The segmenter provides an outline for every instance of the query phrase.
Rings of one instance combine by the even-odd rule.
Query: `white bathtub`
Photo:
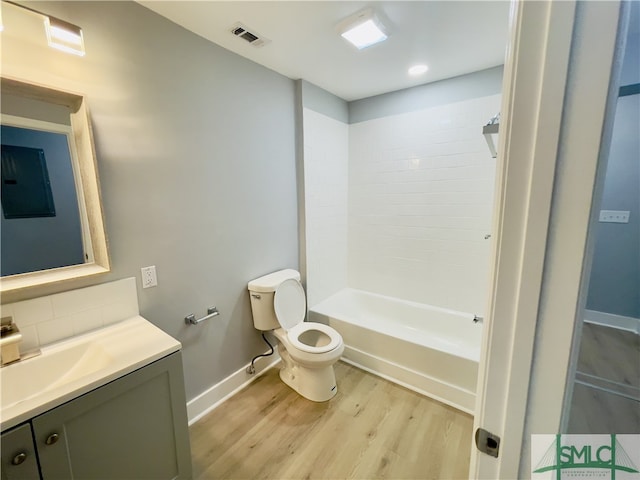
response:
[[[353,289],[345,289],[309,309],[310,320],[329,324],[341,334],[346,344],[343,359],[357,366],[473,415],[482,330],[482,324],[473,322],[473,315],[406,301]]]

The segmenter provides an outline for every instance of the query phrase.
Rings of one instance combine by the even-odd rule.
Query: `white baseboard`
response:
[[[259,358],[254,364],[256,371],[254,374],[248,374],[246,370],[249,364],[246,365],[199,395],[187,402],[187,412],[189,425],[191,425],[210,412],[225,401],[230,398],[280,361],[280,357],[276,351],[272,356]]]
[[[345,345],[345,351],[341,360],[416,392],[434,399],[469,414],[474,415],[475,399],[475,394],[435,379],[351,347]],[[190,426],[248,385],[265,372],[281,361],[277,351],[273,356],[260,358],[255,363],[256,373],[252,375],[246,372],[248,364],[191,400],[187,402],[187,413]]]
[[[346,346],[341,360],[423,395],[429,397],[474,416],[476,394],[436,379],[381,358],[367,353],[352,347]]]
[[[607,326],[633,332],[640,335],[640,319],[590,310],[585,310],[584,321],[590,323]]]

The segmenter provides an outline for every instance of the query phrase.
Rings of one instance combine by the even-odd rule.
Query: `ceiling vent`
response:
[[[230,30],[234,35],[248,42],[253,46],[258,48],[263,46],[271,42],[263,36],[259,34],[254,30],[247,27],[243,24],[237,21]]]

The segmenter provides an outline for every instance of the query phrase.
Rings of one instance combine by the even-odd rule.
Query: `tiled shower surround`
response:
[[[332,294],[330,284],[337,290],[346,286],[413,301],[471,313],[484,314],[488,286],[490,242],[486,237],[491,234],[495,167],[482,133],[482,126],[500,110],[500,95],[493,95],[347,125],[305,108],[305,196],[307,264],[309,298],[311,306]],[[348,131],[346,143],[342,131]]]
[[[306,224],[307,270],[307,288],[309,305],[313,305],[326,298],[347,286],[348,166],[348,125],[328,117],[309,109],[304,109],[305,204]]]

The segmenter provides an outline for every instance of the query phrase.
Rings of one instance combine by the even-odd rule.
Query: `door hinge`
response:
[[[478,428],[475,433],[475,441],[477,449],[482,452],[493,457],[498,457],[500,444],[500,437],[482,428]]]

